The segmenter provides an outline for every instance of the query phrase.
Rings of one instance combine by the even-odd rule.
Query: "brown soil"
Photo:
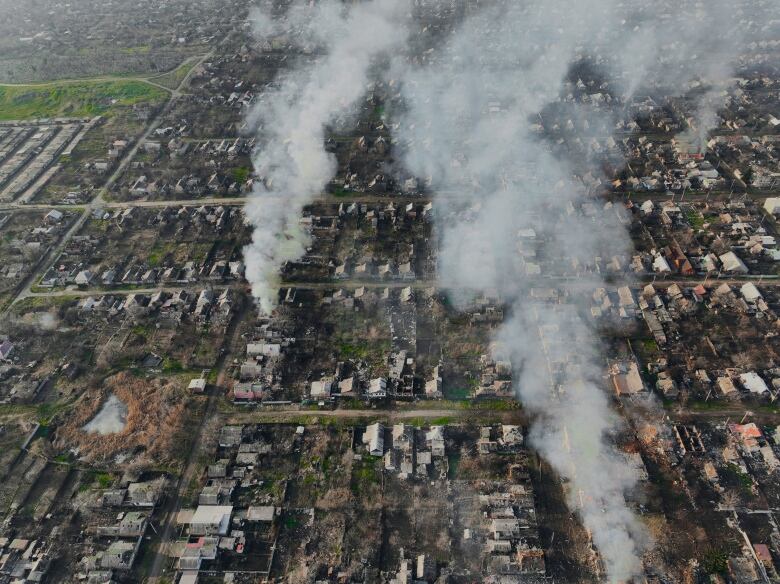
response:
[[[173,462],[180,432],[187,411],[187,395],[178,380],[162,379],[143,379],[126,372],[122,372],[106,379],[100,387],[87,390],[74,409],[68,412],[67,418],[57,431],[55,446],[59,449],[72,448],[77,449],[81,458],[90,462],[110,462],[118,453],[141,454],[150,464],[167,464]],[[98,411],[104,401],[112,393],[128,407],[126,426],[122,432],[105,435],[84,432],[83,427]]]

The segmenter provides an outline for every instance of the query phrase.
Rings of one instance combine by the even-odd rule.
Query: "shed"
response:
[[[206,386],[206,378],[196,378],[191,380],[188,386],[188,390],[194,393],[204,393]]]
[[[276,512],[276,508],[273,506],[251,506],[247,508],[246,519],[248,521],[269,522],[273,522]]]

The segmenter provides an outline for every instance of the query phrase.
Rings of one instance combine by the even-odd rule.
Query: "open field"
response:
[[[89,81],[61,82],[37,85],[0,85],[0,120],[16,120],[53,117],[89,117],[97,115],[110,115],[110,111],[113,106],[130,106],[145,102],[155,102],[163,100],[166,96],[165,91],[146,82],[135,80],[115,80],[113,81]]]

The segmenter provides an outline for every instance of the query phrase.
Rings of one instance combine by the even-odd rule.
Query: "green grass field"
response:
[[[49,84],[20,86],[0,85],[0,120],[16,120],[53,117],[86,117],[108,114],[112,106],[128,106],[143,102],[162,101],[167,95],[166,91],[141,81],[127,80],[95,81],[59,82]]]

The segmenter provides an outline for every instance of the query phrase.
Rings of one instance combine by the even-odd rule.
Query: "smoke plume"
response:
[[[402,85],[406,113],[399,118],[398,134],[406,148],[405,163],[410,172],[426,178],[436,196],[442,242],[439,265],[441,283],[454,289],[498,289],[512,304],[513,315],[499,333],[502,348],[512,357],[518,394],[526,409],[538,417],[531,430],[532,443],[569,484],[570,506],[579,511],[602,556],[612,581],[624,580],[638,572],[643,530],[625,502],[625,493],[636,480],[606,439],[617,423],[599,383],[598,342],[581,317],[576,295],[564,278],[599,280],[594,259],[605,254],[625,253],[629,246],[623,229],[612,229],[617,220],[616,210],[599,205],[592,216],[586,215],[583,205],[590,202],[588,186],[576,178],[568,160],[556,154],[554,145],[540,140],[537,115],[560,102],[572,65],[584,56],[579,46],[613,16],[589,3],[499,3],[468,18],[428,65],[408,72]],[[597,106],[569,103],[576,115],[561,120],[574,137],[607,123]],[[533,300],[533,287],[556,287],[562,296],[559,306]]]
[[[261,38],[280,37],[282,42],[299,44],[305,53],[314,54],[311,62],[282,75],[275,87],[261,96],[252,113],[251,120],[258,129],[259,143],[253,161],[258,180],[245,208],[247,220],[254,226],[252,242],[244,251],[247,277],[261,309],[268,313],[276,303],[278,272],[284,262],[296,259],[303,255],[309,238],[299,223],[302,207],[315,198],[332,178],[336,169],[335,157],[324,149],[325,129],[349,114],[366,91],[371,67],[377,57],[403,44],[405,37],[405,27],[399,24],[407,13],[403,0],[371,0],[348,8],[336,0],[325,0],[313,6],[302,2],[294,3],[284,17],[259,10],[253,14]]]
[[[626,16],[619,50],[614,51],[622,78],[625,98],[631,97],[640,89],[650,95],[662,98],[689,95],[691,106],[688,130],[678,137],[701,151],[705,150],[709,132],[720,124],[718,112],[729,103],[729,90],[734,83],[745,34],[745,19],[738,25],[721,20],[724,14],[733,13],[737,20],[761,13],[761,2],[713,0],[706,3],[685,0],[675,6],[636,2],[629,4],[624,12]]]
[[[533,444],[567,483],[570,507],[580,515],[601,555],[610,582],[626,581],[641,572],[641,556],[649,543],[642,525],[625,501],[637,478],[613,443],[620,424],[604,391],[602,351],[591,314],[593,290],[606,286],[605,273],[618,279],[631,250],[622,209],[595,196],[603,190],[603,166],[621,159],[615,143],[631,121],[635,96],[662,98],[698,92],[694,126],[701,137],[709,132],[733,76],[738,36],[719,29],[727,10],[744,16],[752,2],[648,2],[637,0],[503,0],[458,3],[447,0],[368,0],[347,6],[333,0],[310,4],[294,3],[283,18],[266,11],[255,14],[256,29],[262,38],[280,37],[303,48],[301,53],[319,55],[285,75],[259,101],[252,115],[260,138],[254,162],[260,180],[247,206],[247,218],[255,226],[252,244],[245,249],[248,278],[263,311],[273,308],[280,265],[303,254],[308,239],[298,224],[301,207],[317,196],[335,173],[335,159],[324,150],[325,129],[347,116],[365,92],[377,57],[388,54],[392,61],[386,81],[396,149],[404,163],[399,178],[414,174],[435,197],[440,240],[439,279],[459,301],[469,302],[467,291],[498,289],[512,314],[497,335],[498,347],[512,359],[518,396],[535,419],[530,432]],[[455,21],[439,27],[447,14]],[[406,17],[414,9],[414,23]]]
[[[608,139],[631,120],[633,96],[643,94],[662,98],[684,94],[698,86],[707,88],[696,109],[696,131],[705,136],[717,119],[714,113],[723,102],[718,100],[732,77],[733,43],[725,42],[703,59],[697,53],[712,48],[712,23],[721,3],[668,6],[644,2],[529,0],[519,2],[497,1],[475,8],[441,46],[435,46],[411,65],[400,56],[393,73],[400,80],[402,105],[394,123],[406,170],[423,179],[435,196],[440,238],[439,279],[462,302],[468,301],[462,290],[499,289],[513,313],[497,335],[502,352],[513,359],[516,390],[525,408],[536,417],[530,432],[532,443],[568,484],[569,505],[580,514],[598,549],[610,582],[625,582],[641,572],[641,556],[649,543],[644,528],[626,503],[626,496],[634,487],[637,478],[613,443],[621,422],[611,410],[604,388],[602,350],[590,315],[592,291],[604,286],[609,264],[626,266],[631,247],[624,226],[623,211],[593,195],[603,191],[600,164],[621,157],[607,147]],[[432,14],[446,6],[447,2],[429,4]]]

